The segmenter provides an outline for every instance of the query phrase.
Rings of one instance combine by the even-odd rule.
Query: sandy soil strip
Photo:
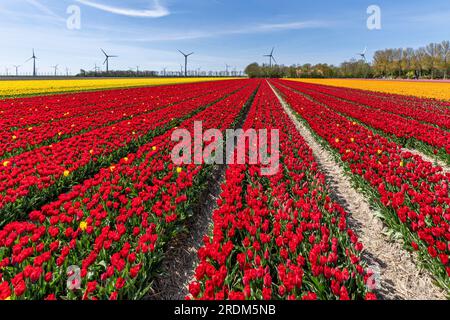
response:
[[[417,150],[413,149],[402,148],[402,151],[405,152],[409,152],[415,155],[417,155],[421,157],[424,161],[430,162],[435,166],[440,166],[442,169],[444,173],[450,173],[450,166],[449,166],[443,161],[436,158],[434,158],[423,153]]]
[[[199,263],[197,252],[204,244],[203,237],[209,235],[213,225],[212,217],[214,212],[218,207],[217,202],[222,191],[222,182],[224,184],[227,165],[215,165],[209,178],[205,190],[200,196],[199,203],[197,204],[192,217],[188,219],[185,232],[177,236],[168,243],[166,249],[165,257],[162,262],[162,275],[156,278],[152,285],[151,291],[143,300],[184,300],[189,293],[189,284],[195,280],[195,270]],[[250,104],[246,105],[242,118],[235,124],[234,128],[242,128],[253,102],[253,99]]]
[[[351,181],[344,171],[334,160],[332,154],[318,143],[309,130],[296,117],[293,112],[274,88],[272,88],[283,105],[286,112],[295,124],[298,130],[312,149],[314,156],[326,178],[332,197],[350,213],[349,222],[350,227],[357,233],[360,240],[364,246],[363,258],[367,263],[369,267],[375,274],[376,287],[375,291],[380,299],[423,300],[436,300],[445,299],[445,293],[433,283],[433,279],[426,270],[419,269],[419,265],[415,259],[408,251],[404,250],[400,242],[392,240],[386,235],[387,229],[377,215],[378,214],[370,205],[363,194],[359,192],[352,186]]]
[[[195,212],[189,222],[185,232],[174,239],[167,245],[166,257],[163,261],[161,269],[163,274],[157,278],[153,285],[153,290],[145,300],[184,300],[189,293],[188,288],[190,282],[194,280],[194,274],[198,261],[197,251],[203,246],[203,236],[209,234],[209,229],[212,223],[212,214],[217,206],[217,201],[221,192],[221,182],[224,180],[226,168],[225,166],[216,167],[214,174],[209,181],[207,190],[202,196],[200,200],[200,205]]]

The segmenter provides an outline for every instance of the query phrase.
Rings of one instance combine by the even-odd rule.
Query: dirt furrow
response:
[[[184,300],[189,293],[188,288],[190,282],[194,281],[194,274],[198,261],[197,251],[204,245],[203,241],[203,237],[209,233],[212,222],[212,214],[217,206],[217,200],[220,196],[221,186],[225,176],[226,166],[222,165],[216,167],[213,174],[210,178],[208,186],[205,192],[201,197],[200,204],[193,217],[190,219],[185,231],[168,244],[166,254],[167,258],[163,261],[161,269],[163,274],[155,279],[153,290],[146,299],[149,300]]]
[[[444,173],[450,173],[450,166],[449,166],[444,162],[438,159],[436,159],[425,154],[415,149],[402,148],[402,151],[405,152],[409,152],[412,154],[420,156],[424,161],[431,162],[433,165],[441,167]]]
[[[387,234],[387,229],[378,217],[379,213],[371,207],[365,196],[353,187],[350,179],[345,173],[344,169],[335,161],[331,152],[324,148],[320,144],[314,137],[308,128],[299,121],[294,113],[274,88],[272,88],[282,104],[286,112],[295,124],[298,130],[313,151],[314,156],[326,178],[332,196],[349,214],[349,225],[357,233],[360,240],[364,244],[363,258],[374,273],[375,291],[379,298],[390,300],[396,299],[411,300],[437,300],[445,299],[445,293],[433,283],[433,279],[426,270],[420,269],[415,257],[402,247],[402,243],[398,240],[393,240]]]
[[[222,191],[221,185],[225,180],[227,165],[223,164],[221,165],[215,165],[209,178],[205,190],[201,195],[192,217],[188,219],[187,224],[182,233],[174,238],[167,244],[166,251],[166,257],[162,262],[161,270],[161,275],[157,277],[152,285],[152,290],[145,299],[148,300],[184,300],[189,293],[189,284],[195,280],[195,270],[199,262],[197,252],[204,245],[203,238],[205,235],[209,235],[213,224],[212,218],[214,212],[218,207],[217,202]],[[234,125],[234,129],[242,128],[252,104],[257,91],[253,95],[244,107],[242,116]]]

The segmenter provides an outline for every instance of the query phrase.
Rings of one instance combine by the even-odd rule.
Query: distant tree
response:
[[[440,46],[441,63],[444,75],[444,79],[447,79],[448,74],[449,70],[450,54],[450,41],[443,41]]]
[[[430,43],[430,44],[426,46],[427,57],[426,58],[426,62],[431,74],[431,79],[434,79],[436,66],[438,62],[439,51],[438,44],[434,43]]]
[[[246,67],[244,72],[251,78],[254,78],[261,77],[261,69],[258,63],[257,64],[256,62],[251,64]]]
[[[373,62],[374,60],[374,63],[373,68],[376,75],[379,76],[385,77],[387,76],[389,60],[386,50],[381,51],[381,50],[375,52]]]
[[[254,63],[250,65],[246,68],[246,73],[251,77],[270,77],[315,78],[336,78],[340,77],[351,78],[370,78],[374,77],[391,78],[447,78],[450,71],[450,41],[444,41],[441,43],[432,43],[426,46],[417,49],[409,48],[390,48],[376,51],[373,57],[373,63],[368,63],[363,60],[359,60],[353,59],[342,63],[338,66],[330,65],[321,63],[313,65],[308,63],[301,65],[284,66],[280,65],[270,66],[265,64],[261,65]]]
[[[420,47],[416,52],[415,57],[416,55],[416,60],[418,71],[418,76],[419,78],[423,77],[423,74],[426,69],[427,63],[427,53],[425,49],[426,48]]]

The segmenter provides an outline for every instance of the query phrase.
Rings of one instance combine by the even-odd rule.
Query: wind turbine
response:
[[[362,53],[358,53],[358,55],[362,57],[363,61],[367,64],[366,54],[367,52],[367,45]],[[364,72],[364,78],[367,78],[367,71],[368,73],[367,68]]]
[[[119,56],[113,55],[108,55],[102,48],[101,51],[102,51],[106,58],[103,64],[107,63],[106,64],[106,71],[108,74],[109,70],[109,58],[115,58]]]
[[[192,55],[193,54],[195,53],[193,52],[192,52],[188,54],[186,54],[180,50],[178,50],[185,58],[185,77],[187,77],[187,71],[188,57]]]
[[[22,66],[20,65],[13,65],[13,66],[16,70],[16,76],[18,76],[18,69]]]
[[[67,67],[65,68],[66,72],[66,75],[68,78],[69,74],[69,68]]]
[[[35,77],[37,75],[36,62],[37,57],[36,57],[34,49],[33,48],[32,54],[33,52],[32,57],[25,61],[27,62],[33,59],[33,76]]]
[[[97,74],[100,70],[100,69],[95,62],[94,69],[95,76],[97,76]]]
[[[271,69],[272,66],[272,59],[273,61],[273,62],[277,63],[273,55],[274,51],[275,48],[273,48],[270,54],[266,55],[263,56],[265,57],[269,57],[269,65]]]
[[[6,76],[9,76],[9,68],[7,67],[5,67]]]
[[[227,64],[225,64],[226,68],[226,76],[229,76],[229,68],[232,67]]]
[[[363,52],[357,54],[357,55],[361,56],[364,61],[367,62],[366,57],[367,50],[367,46],[366,46]]]
[[[55,69],[54,76],[57,76],[57,72],[59,65],[58,64],[54,66],[51,66],[52,69],[53,67],[54,71]]]

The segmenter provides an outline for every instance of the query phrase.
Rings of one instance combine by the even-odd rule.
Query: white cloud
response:
[[[167,8],[161,5],[158,0],[153,0],[153,9],[141,10],[110,6],[111,5],[106,5],[92,1],[88,0],[76,0],[77,2],[90,7],[107,12],[115,14],[127,16],[132,17],[153,18],[157,18],[166,16],[170,14]]]
[[[318,28],[327,27],[331,25],[331,23],[330,22],[322,21],[301,21],[297,22],[284,23],[276,24],[267,24],[259,25],[257,29],[262,32],[265,31],[271,31],[292,30],[296,30],[312,28]]]
[[[133,38],[131,37],[124,41],[150,42],[167,41],[190,40],[206,38],[211,38],[230,35],[241,35],[250,34],[267,33],[298,30],[317,28],[323,28],[331,26],[332,22],[316,20],[318,21],[300,21],[276,24],[263,24],[244,26],[240,28],[219,30],[201,31],[191,31],[180,33],[171,32],[165,34],[160,32],[156,33],[150,37],[146,36],[146,37]]]
[[[62,17],[58,15],[48,7],[41,3],[37,0],[25,0],[27,3],[33,6],[43,13],[44,15],[58,19],[58,20],[63,19]]]

